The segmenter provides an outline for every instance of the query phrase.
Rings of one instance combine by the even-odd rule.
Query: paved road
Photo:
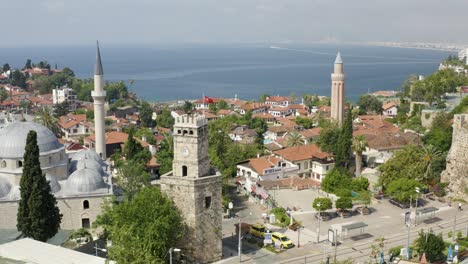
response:
[[[305,229],[301,231],[300,238],[301,247],[288,250],[279,254],[275,254],[263,249],[255,248],[247,248],[242,258],[244,263],[263,263],[267,264],[276,263],[319,263],[325,259],[327,255],[333,256],[334,248],[325,242],[328,228],[341,229],[341,225],[361,221],[369,224],[364,233],[363,239],[355,241],[349,238],[360,234],[351,232],[338,240],[342,242],[337,248],[337,259],[342,260],[352,257],[357,262],[369,261],[370,245],[376,238],[383,236],[388,240],[385,249],[386,254],[391,247],[406,244],[407,236],[407,229],[404,225],[404,210],[390,204],[385,200],[373,205],[374,211],[371,215],[365,216],[359,215],[343,219],[338,218],[327,222],[322,222],[320,236],[321,244],[316,244],[316,238],[317,220],[313,217],[314,211],[294,212],[295,219],[303,222]],[[440,208],[433,223],[424,223],[422,218],[418,218],[419,224],[411,227],[410,241],[413,241],[421,228],[427,229],[431,228],[437,233],[442,231],[445,235],[453,229],[455,215],[457,219],[456,231],[460,230],[466,234],[468,227],[468,208],[460,212],[453,207],[437,202],[432,202],[425,205]],[[251,204],[239,213],[249,223],[260,222],[262,210],[258,206]],[[237,240],[231,239],[230,243],[225,244],[225,250],[237,256]],[[288,230],[284,232],[297,244],[297,232]],[[238,258],[230,258],[227,252],[224,263],[239,263]],[[224,223],[233,227],[237,220],[224,220]],[[223,229],[223,233],[228,229]]]

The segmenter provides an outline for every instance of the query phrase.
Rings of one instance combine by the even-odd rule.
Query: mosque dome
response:
[[[87,150],[82,150],[77,153],[72,157],[72,161],[76,161],[86,159],[95,161],[102,165],[102,160],[98,154],[93,150],[89,150],[89,149]]]
[[[82,193],[95,191],[106,186],[101,175],[96,170],[89,168],[82,168],[84,169],[79,169],[72,173],[67,180],[66,184],[69,190],[73,192],[77,192]]]
[[[1,177],[0,178],[0,198],[4,197],[10,192],[11,188],[11,184],[5,179]]]
[[[83,159],[81,160],[72,160],[69,165],[69,172],[72,173],[76,171],[81,169],[88,168],[92,169],[98,172],[99,172],[100,175],[104,175],[104,171],[102,167],[103,165],[99,162],[98,162],[93,159]]]
[[[55,193],[61,190],[61,187],[56,177],[49,174],[46,174],[46,178],[49,182],[50,187],[52,192]]]
[[[39,149],[41,154],[43,153],[62,148],[64,146],[59,143],[54,133],[43,125],[33,122],[14,122],[9,124],[0,130],[0,158],[23,158],[28,133],[32,130],[36,131]]]
[[[20,187],[18,186],[14,186],[11,190],[8,196],[8,200],[12,201],[19,200],[20,200],[21,196]]]

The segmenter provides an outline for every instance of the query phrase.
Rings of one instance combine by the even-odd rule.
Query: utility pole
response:
[[[317,243],[321,242],[320,241],[320,226],[321,214],[320,209],[321,203],[317,203],[318,211],[319,209],[318,221],[317,236]]]
[[[452,234],[453,232],[452,237],[452,242],[455,242],[456,233],[455,235],[456,230],[456,226],[457,216],[458,212],[455,214],[454,221],[453,229]]]
[[[411,222],[410,218],[411,214],[411,211],[407,211],[405,215],[405,223],[407,226],[407,235],[406,252],[406,256],[408,261],[410,258],[410,250],[409,246],[410,242],[410,230]]]
[[[238,240],[238,251],[239,259],[239,263],[241,263],[241,219],[239,216],[238,232],[239,235]]]

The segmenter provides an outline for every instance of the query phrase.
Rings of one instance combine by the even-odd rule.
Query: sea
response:
[[[300,45],[287,44],[281,45],[184,45],[162,46],[135,45],[131,46],[107,45],[103,43],[100,48],[106,80],[113,81],[121,80],[127,83],[129,90],[136,93],[138,97],[151,101],[170,101],[202,98],[202,96],[232,98],[236,97],[246,100],[256,100],[263,94],[288,96],[294,93],[299,99],[302,94],[330,95],[330,77],[337,52],[340,51],[344,62],[346,96],[348,100],[355,101],[363,94],[380,90],[399,90],[403,81],[411,74],[428,75],[434,72],[441,61],[451,53],[446,51],[387,47],[348,45],[316,44]],[[70,67],[79,78],[92,78],[96,50],[95,46],[40,47],[34,46],[28,47],[0,47],[0,65],[7,62],[13,67],[23,67],[27,58],[35,62],[46,59],[52,67]]]

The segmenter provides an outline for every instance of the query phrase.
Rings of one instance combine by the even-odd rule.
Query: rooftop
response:
[[[291,161],[297,161],[315,158],[321,159],[325,159],[331,157],[333,157],[333,154],[326,152],[322,151],[317,145],[313,144],[308,144],[306,145],[291,147],[276,151],[274,153],[278,155],[283,157],[285,159]]]

